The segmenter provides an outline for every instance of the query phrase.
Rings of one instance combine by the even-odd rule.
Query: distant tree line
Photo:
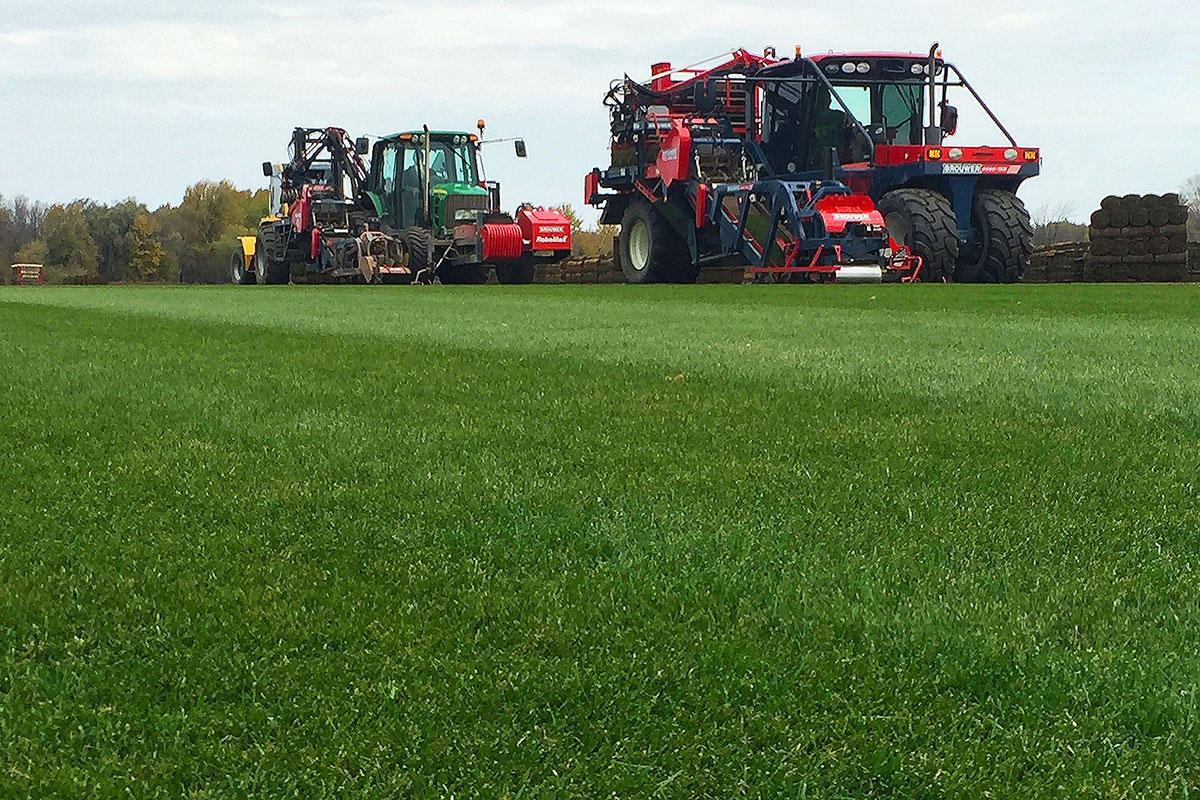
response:
[[[133,198],[110,206],[86,199],[51,207],[19,196],[10,202],[0,196],[0,266],[7,281],[12,263],[44,264],[48,283],[158,282],[163,283],[217,283],[227,281],[229,257],[236,236],[253,232],[268,209],[268,193],[237,190],[229,181],[197,183],[187,190],[180,206],[165,205],[153,211]]]

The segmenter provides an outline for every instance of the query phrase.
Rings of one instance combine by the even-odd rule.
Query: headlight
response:
[[[851,74],[855,73],[857,68],[855,64],[850,62],[846,62],[842,67],[842,71],[847,74]]]
[[[868,74],[871,70],[871,65],[866,62],[862,62],[857,65],[857,72],[861,74]]]
[[[913,63],[911,67],[911,72],[915,75],[921,75],[925,72],[925,67],[920,63]]]
[[[957,161],[963,158],[964,154],[963,150],[959,148],[954,148],[949,151],[949,159]]]
[[[830,63],[825,67],[825,71],[830,74],[835,74],[839,71],[840,67],[835,63]]]
[[[1017,160],[1019,156],[1018,150],[1013,149],[1009,149],[1005,151],[1004,156],[1008,161],[1012,162]]]
[[[467,209],[462,210],[455,211],[455,220],[462,222],[470,222],[474,220],[478,211]]]

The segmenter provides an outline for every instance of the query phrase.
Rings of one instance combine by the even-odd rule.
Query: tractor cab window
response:
[[[380,189],[386,209],[394,208],[397,177],[397,147],[388,145],[383,152]]]
[[[424,152],[410,143],[404,147],[398,192],[400,227],[405,228],[417,225],[424,208],[424,201],[422,197],[422,187],[423,177],[420,162]]]
[[[447,141],[436,141],[431,144],[431,182],[433,186],[450,183],[463,184],[477,184],[478,182],[472,145],[468,142],[457,144]]]

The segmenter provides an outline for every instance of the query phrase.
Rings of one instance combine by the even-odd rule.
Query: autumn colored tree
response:
[[[130,280],[146,282],[163,278],[162,268],[166,259],[166,251],[158,236],[157,228],[148,214],[144,213],[135,217],[132,224],[127,276]]]

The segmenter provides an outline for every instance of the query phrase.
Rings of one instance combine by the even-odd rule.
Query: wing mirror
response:
[[[941,117],[940,126],[945,136],[950,136],[955,134],[957,130],[959,122],[959,113],[956,107],[947,103],[941,103]]]
[[[356,154],[361,156],[370,153],[370,143],[368,137],[360,137],[355,142],[355,150]]]
[[[273,166],[271,162],[263,162],[262,166],[262,170],[264,177],[271,178],[273,175]]]
[[[515,141],[515,152],[517,157],[523,159],[527,157],[527,149],[525,141],[522,138]]]

